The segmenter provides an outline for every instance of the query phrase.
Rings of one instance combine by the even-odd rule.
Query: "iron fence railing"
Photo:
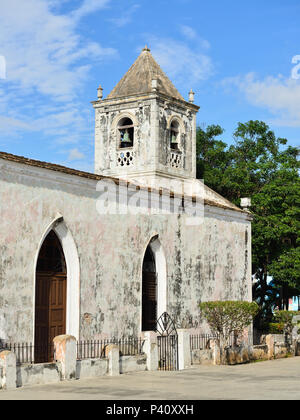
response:
[[[105,350],[108,345],[114,344],[118,346],[120,350],[120,355],[125,356],[133,356],[138,355],[143,353],[144,340],[140,338],[127,338],[123,339],[111,338],[112,339],[93,340],[77,341],[77,359],[80,360],[87,359],[106,358],[106,354]]]
[[[216,340],[220,337],[216,334],[199,334],[195,335],[191,335],[190,338],[190,349],[193,350],[203,350],[207,349],[208,344],[210,340]],[[234,347],[236,344],[236,338],[234,334],[230,336],[229,343],[229,347]]]
[[[135,356],[143,353],[144,340],[140,338],[125,338],[121,339],[111,338],[110,339],[77,341],[77,360],[92,358],[90,359],[101,358],[106,358],[105,350],[108,345],[113,344],[117,345],[120,350],[120,354],[124,356]],[[27,364],[32,364],[52,362],[54,359],[54,343],[35,345],[32,343],[13,343],[5,342],[0,340],[0,351],[10,351],[16,354],[16,361],[18,365]]]
[[[166,371],[175,371],[179,369],[178,362],[179,364],[178,355],[178,338],[177,333],[176,335],[162,336],[157,336],[157,341],[159,361],[159,370]]]
[[[191,335],[190,338],[190,346],[191,350],[205,350],[207,347],[209,341],[213,339],[217,339],[217,336],[215,336],[207,334],[199,334],[197,335]]]
[[[54,344],[52,343],[46,344],[48,343],[36,345],[32,343],[12,343],[0,341],[0,351],[10,351],[15,353],[17,365],[28,364],[33,364],[49,362],[54,360]]]

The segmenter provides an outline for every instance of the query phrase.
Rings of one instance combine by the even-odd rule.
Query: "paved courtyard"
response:
[[[0,400],[90,400],[94,399],[115,401],[120,400],[220,400],[228,399],[233,400],[270,400],[300,400],[300,358],[285,359],[237,366],[207,366],[194,368],[190,370],[179,372],[146,372],[122,375],[118,377],[105,377],[66,382],[55,384],[22,388],[12,391],[0,391]]]

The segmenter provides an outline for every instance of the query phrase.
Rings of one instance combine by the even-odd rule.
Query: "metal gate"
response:
[[[178,336],[175,325],[168,313],[164,313],[158,320],[156,326],[156,331],[160,334],[157,338],[158,351],[159,359],[159,370],[168,371],[173,371],[178,370]]]

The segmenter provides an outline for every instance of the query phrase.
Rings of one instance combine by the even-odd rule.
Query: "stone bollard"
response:
[[[298,339],[295,339],[294,343],[295,351],[295,357],[296,357],[300,356],[300,343]]]
[[[217,340],[210,340],[210,347],[212,351],[213,355],[213,364],[216,365],[220,365],[221,363],[221,353],[219,344]]]
[[[119,376],[120,374],[120,351],[118,346],[111,344],[113,345],[108,345],[105,350],[106,357],[108,358],[108,372],[109,376]]]
[[[0,372],[2,369],[2,378],[0,375],[0,384],[2,388],[8,390],[15,389],[17,386],[16,357],[15,353],[8,351],[4,351],[0,353]]]
[[[72,336],[65,335],[55,337],[53,341],[54,345],[55,355],[55,360],[60,363],[60,370],[61,380],[69,380],[76,379],[76,369],[77,353],[77,349],[76,338]]]
[[[191,361],[190,340],[190,335],[189,331],[184,329],[181,329],[177,331],[178,335],[178,366],[179,370],[183,370],[191,368]]]
[[[267,352],[269,361],[275,357],[275,344],[273,335],[267,335],[265,339],[265,342],[268,348],[268,352]]]
[[[295,355],[296,357],[300,356],[300,342],[298,338],[295,342]]]
[[[145,332],[144,334],[145,342],[143,348],[145,355],[146,353],[147,359],[147,370],[150,371],[157,371],[158,369],[158,349],[156,340],[157,340],[156,336],[157,335],[153,336],[153,332]]]

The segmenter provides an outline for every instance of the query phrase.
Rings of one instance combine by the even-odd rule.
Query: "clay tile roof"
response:
[[[116,178],[94,174],[70,168],[55,164],[44,162],[23,157],[3,152],[0,151],[0,159],[16,163],[23,164],[30,166],[37,167],[44,169],[63,173],[74,176],[78,176],[83,178],[100,181],[98,180],[108,179],[112,180],[118,185],[122,180],[122,183],[127,182],[127,185],[136,185],[139,189],[148,191],[159,192],[161,196],[164,193],[160,190],[157,190],[150,187],[138,185],[133,182],[123,180]],[[204,187],[217,197],[209,199],[204,199],[204,204],[209,206],[218,207],[224,209],[236,211],[242,213],[246,213],[250,214],[248,211],[242,210],[207,187]],[[219,197],[223,200],[217,199],[215,199]],[[170,192],[172,197],[173,193]]]
[[[185,102],[185,100],[178,91],[167,76],[156,62],[151,53],[149,48],[146,46],[133,65],[117,85],[108,96],[107,99],[114,99],[129,96],[144,94],[152,92],[152,80],[157,80],[157,91],[171,97]]]

